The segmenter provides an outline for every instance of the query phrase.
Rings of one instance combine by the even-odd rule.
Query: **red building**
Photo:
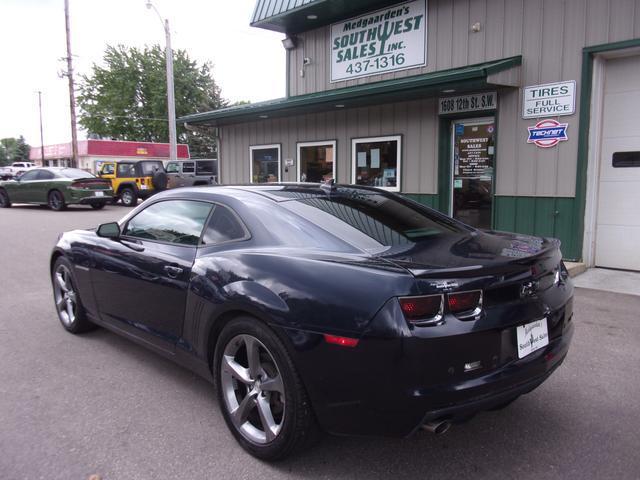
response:
[[[170,144],[166,143],[159,143],[128,141],[102,140],[90,139],[78,142],[78,167],[85,170],[95,173],[103,162],[117,160],[136,160],[149,159],[165,161],[169,159]],[[69,166],[72,154],[71,143],[44,145],[44,166]],[[40,147],[32,147],[30,153],[30,160],[38,165],[42,164],[42,155]],[[187,144],[178,144],[177,150],[178,159],[190,159],[189,149]]]

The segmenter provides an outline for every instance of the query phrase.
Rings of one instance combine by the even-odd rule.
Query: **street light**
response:
[[[166,49],[165,47],[166,63],[167,91],[168,117],[169,127],[170,156],[169,160],[177,160],[177,144],[176,131],[175,108],[174,88],[173,67],[173,55],[171,45],[171,39],[168,19],[163,19],[156,7],[152,4],[151,0],[147,0],[146,5],[147,9],[155,11],[164,27],[166,40]]]

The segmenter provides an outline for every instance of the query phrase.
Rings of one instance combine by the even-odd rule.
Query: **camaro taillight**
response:
[[[406,319],[413,324],[418,325],[436,325],[441,322],[443,315],[443,294],[436,295],[403,297],[398,298],[401,309]]]
[[[482,306],[482,290],[474,290],[472,291],[449,293],[447,296],[449,310],[454,314],[460,318],[464,318],[474,316],[480,313]]]

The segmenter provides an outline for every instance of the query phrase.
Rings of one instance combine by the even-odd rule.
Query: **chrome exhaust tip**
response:
[[[443,434],[447,432],[451,426],[451,423],[447,420],[437,420],[435,421],[428,422],[422,425],[422,429],[428,431],[437,435]]]

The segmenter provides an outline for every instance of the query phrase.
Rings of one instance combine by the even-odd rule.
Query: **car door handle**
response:
[[[120,243],[125,246],[137,252],[142,252],[145,250],[144,246],[139,243],[138,241],[127,239],[120,239]]]
[[[179,267],[171,266],[166,266],[165,265],[164,270],[170,278],[177,278],[183,271],[183,269]]]

